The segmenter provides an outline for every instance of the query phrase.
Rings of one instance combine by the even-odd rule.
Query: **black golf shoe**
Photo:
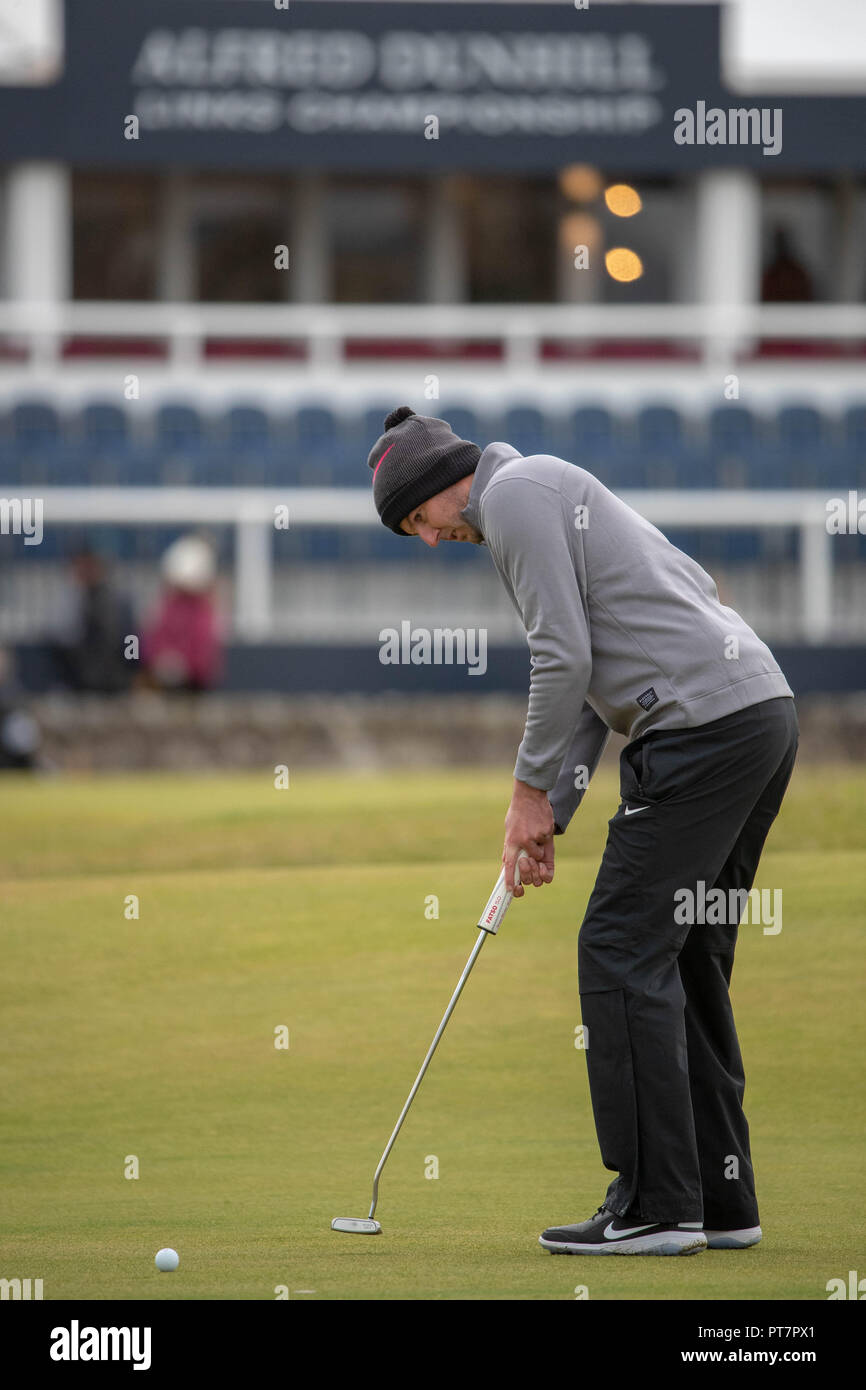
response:
[[[599,1255],[684,1255],[697,1253],[707,1248],[707,1238],[700,1223],[638,1223],[629,1218],[622,1218],[601,1206],[592,1218],[579,1224],[548,1228],[539,1238],[539,1243],[552,1253]]]

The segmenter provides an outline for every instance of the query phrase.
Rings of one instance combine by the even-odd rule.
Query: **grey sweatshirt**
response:
[[[793,694],[769,649],[735,611],[721,604],[712,577],[589,472],[550,454],[524,457],[510,445],[496,441],[483,450],[463,516],[481,535],[526,631],[530,652],[530,692],[525,728],[513,776],[549,794],[558,833],[564,832],[598,763],[612,729],[632,739],[650,730],[702,725],[759,702]]]

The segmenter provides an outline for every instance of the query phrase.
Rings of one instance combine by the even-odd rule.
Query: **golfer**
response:
[[[722,605],[710,575],[584,469],[550,454],[525,457],[505,442],[481,448],[454,435],[446,422],[399,407],[369,455],[375,504],[383,523],[399,535],[485,545],[526,630],[532,660],[528,709],[505,826],[503,862],[515,896],[554,879],[554,835],[565,833],[613,729],[628,738],[620,758],[620,805],[610,821],[605,851],[578,938],[579,988],[592,1104],[602,1161],[616,1175],[594,1217],[546,1229],[539,1242],[555,1254],[691,1254],[708,1248],[752,1246],[762,1238],[744,1109],[744,1071],[729,995],[738,925],[766,838],[791,776],[799,737],[792,692],[768,648],[735,611]],[[514,879],[519,851],[529,854]]]

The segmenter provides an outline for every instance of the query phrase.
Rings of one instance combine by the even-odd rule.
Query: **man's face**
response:
[[[428,545],[434,547],[442,540],[464,541],[479,544],[482,538],[479,532],[463,519],[461,513],[468,503],[473,479],[471,474],[451,487],[437,494],[416,508],[401,521],[401,529],[409,535],[418,535]]]

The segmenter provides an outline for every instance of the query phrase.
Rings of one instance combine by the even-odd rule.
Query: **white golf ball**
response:
[[[156,1266],[160,1271],[167,1272],[175,1271],[178,1267],[179,1263],[179,1257],[176,1251],[170,1248],[164,1248],[159,1250],[155,1257],[155,1262]]]

